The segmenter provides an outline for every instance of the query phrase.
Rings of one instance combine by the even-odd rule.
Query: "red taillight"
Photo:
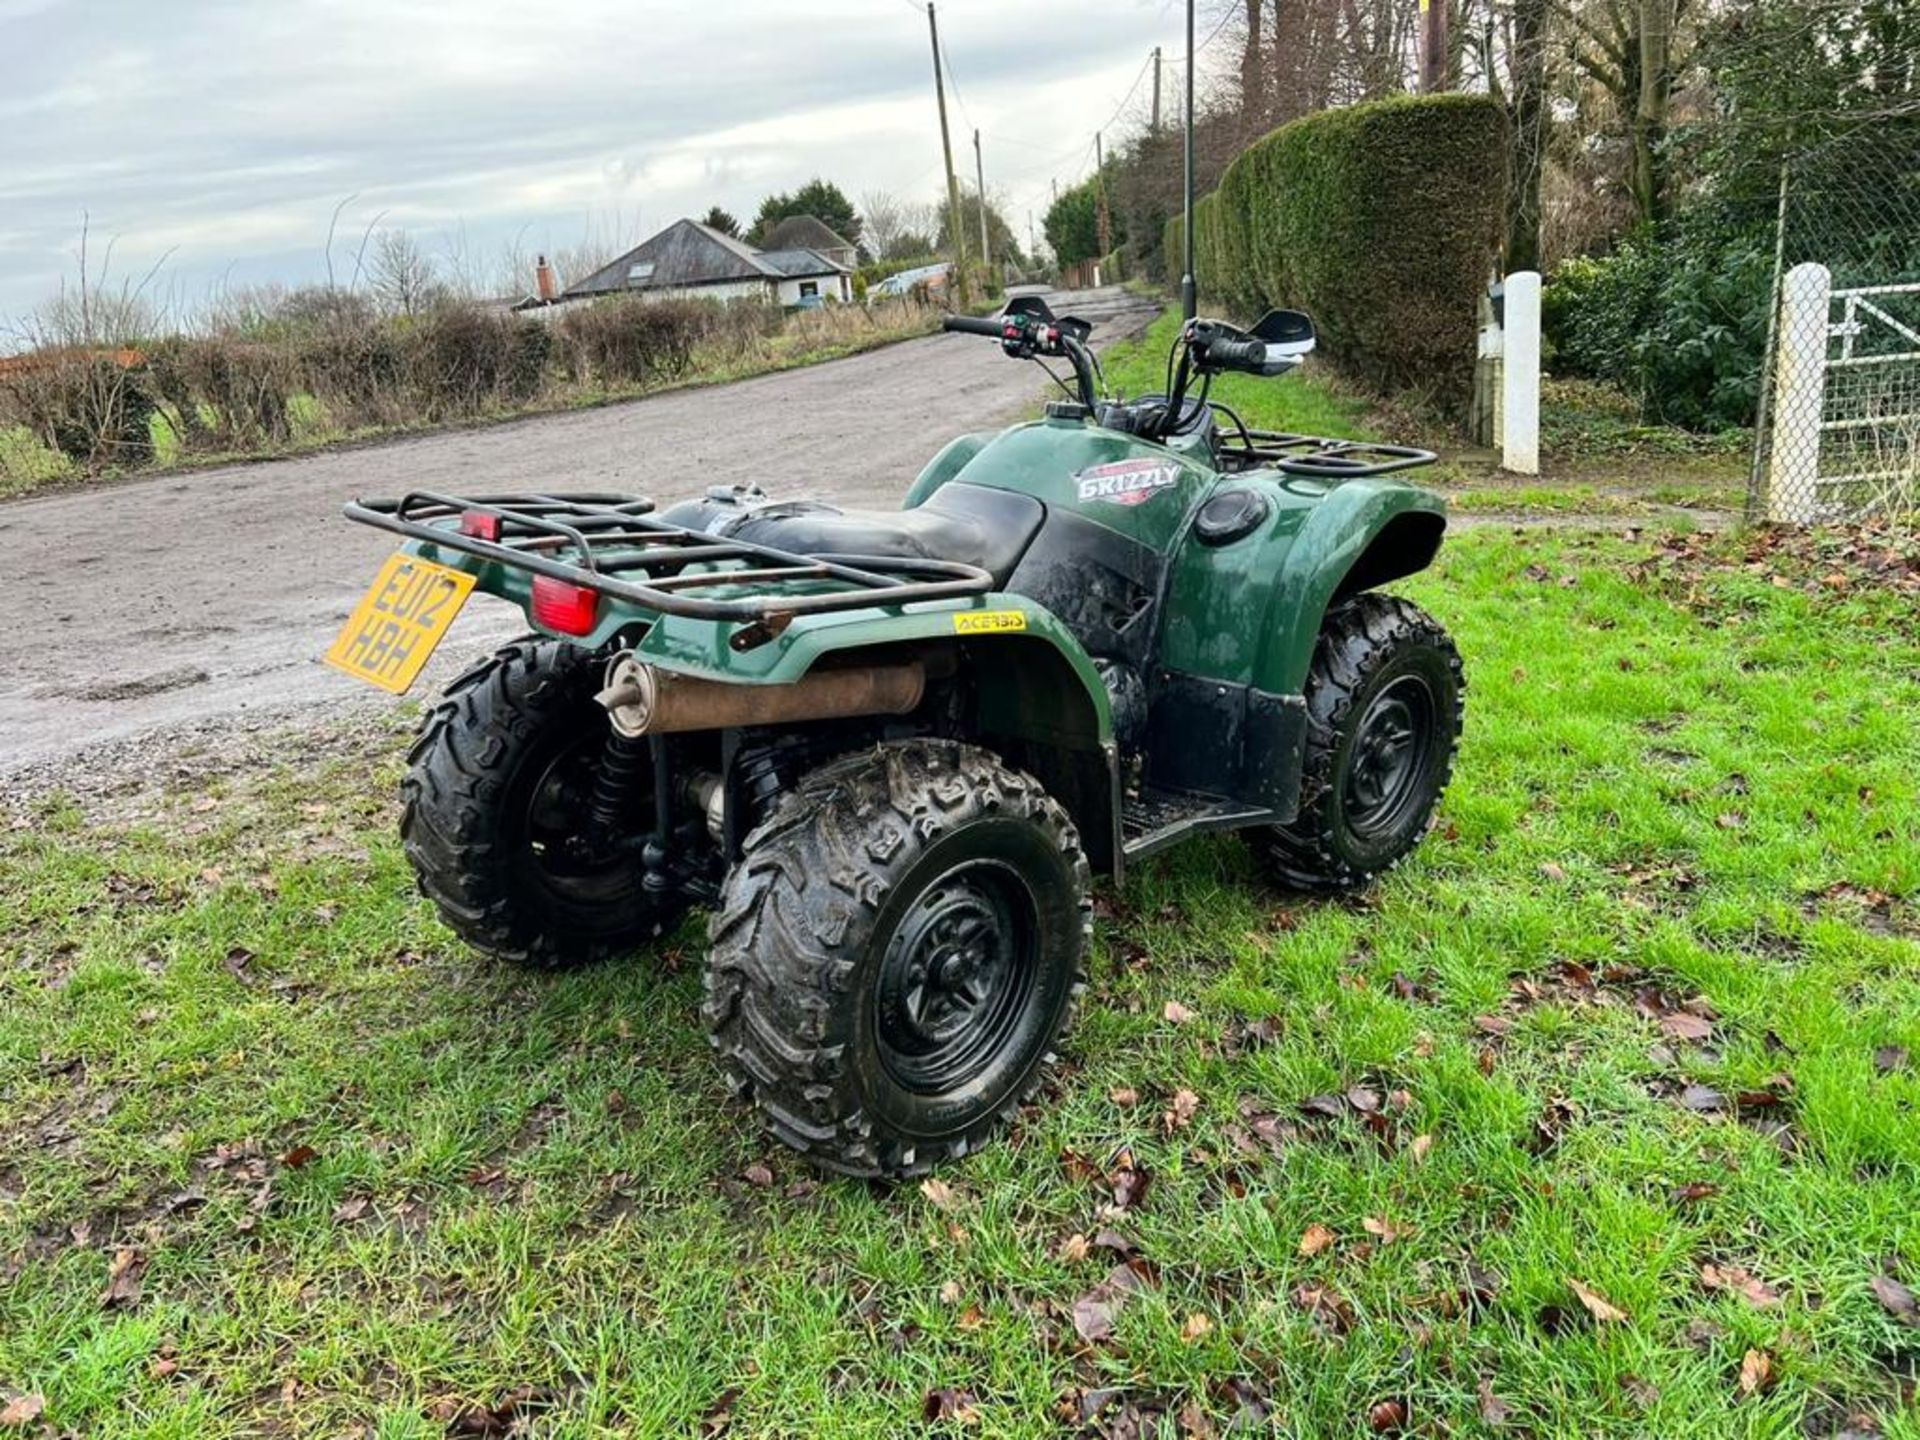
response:
[[[469,508],[461,513],[459,521],[459,533],[492,542],[498,542],[502,533],[502,521],[499,515]]]
[[[532,612],[534,621],[543,627],[559,633],[580,636],[590,634],[596,625],[598,594],[593,590],[543,575],[536,575],[532,585]]]

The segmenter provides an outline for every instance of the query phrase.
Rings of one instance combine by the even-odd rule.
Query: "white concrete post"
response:
[[[1539,474],[1539,399],[1541,356],[1541,275],[1533,270],[1507,275],[1504,287],[1502,407],[1502,467],[1509,471],[1530,475]]]
[[[1818,517],[1818,480],[1825,377],[1829,339],[1830,271],[1816,262],[1796,264],[1783,278],[1776,337],[1775,379],[1768,474],[1768,518],[1776,523],[1811,525]]]

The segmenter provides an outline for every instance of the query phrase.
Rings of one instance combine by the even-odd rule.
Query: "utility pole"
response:
[[[978,193],[981,252],[984,266],[991,272],[992,261],[987,222],[987,199],[985,190],[980,131],[976,128],[973,136],[976,155],[976,173]]]
[[[959,189],[952,158],[949,127],[944,99],[943,67],[940,53],[934,4],[929,0],[927,8],[934,63],[937,102],[949,203],[949,232],[954,255],[953,295],[962,307],[968,303],[964,234],[959,201]]]
[[[1038,254],[1037,243],[1032,212],[1030,208],[1027,213],[1027,225],[1029,233],[1029,263],[1031,263]]]
[[[1195,199],[1194,134],[1195,0],[1186,0],[1186,56],[1185,69],[1183,222],[1183,274],[1181,282],[1182,313],[1185,320],[1195,319],[1197,312],[1197,290],[1194,269],[1194,209]]]
[[[1153,83],[1150,133],[1158,135],[1161,124],[1161,77],[1162,55],[1161,46],[1155,46],[1153,53]]]
[[[1421,49],[1420,88],[1422,93],[1437,93],[1446,90],[1448,33],[1448,0],[1420,0],[1421,30],[1422,38]]]
[[[1110,217],[1104,178],[1104,165],[1101,133],[1096,132],[1096,170],[1098,239],[1101,258],[1104,259],[1111,249],[1110,234]]]

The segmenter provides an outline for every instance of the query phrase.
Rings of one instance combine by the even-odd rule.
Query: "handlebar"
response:
[[[1212,341],[1207,347],[1207,362],[1225,368],[1259,370],[1266,362],[1266,344],[1258,339],[1231,340],[1220,338]]]
[[[948,314],[943,318],[942,327],[944,331],[976,334],[998,339],[1003,336],[1003,322],[996,318],[985,318]]]

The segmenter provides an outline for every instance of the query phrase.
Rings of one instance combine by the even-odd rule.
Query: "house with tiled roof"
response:
[[[605,266],[566,289],[561,299],[571,301],[623,294],[728,300],[753,299],[790,306],[827,301],[852,301],[852,266],[802,245],[761,250],[691,219],[681,219]]]

